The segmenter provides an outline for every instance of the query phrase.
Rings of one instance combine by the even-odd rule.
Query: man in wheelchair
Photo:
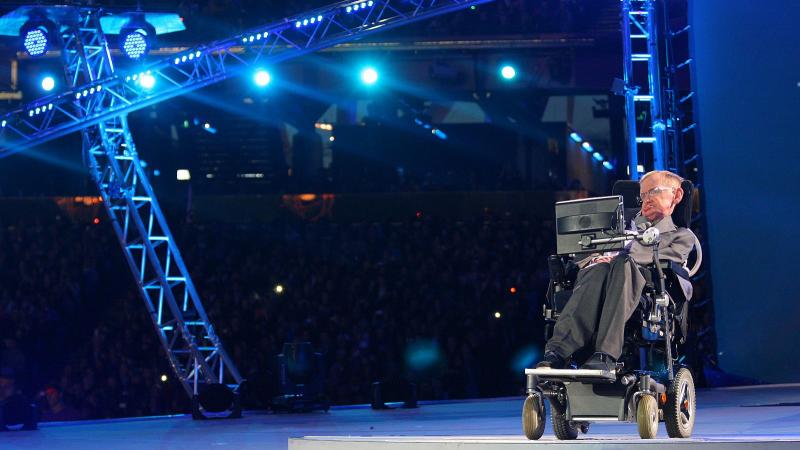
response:
[[[590,359],[583,364],[580,368],[612,371],[623,350],[625,324],[637,307],[646,282],[644,266],[653,262],[653,250],[638,241],[632,239],[621,252],[589,255],[577,264],[580,268],[570,299],[556,322],[552,336],[546,344],[544,358],[536,368],[564,368],[568,359],[578,350],[591,343],[594,347],[594,352]],[[682,178],[668,171],[653,171],[644,175],[640,181],[641,214],[636,219],[637,223],[649,222],[660,232],[659,259],[673,261],[681,265],[687,260],[695,242],[694,234],[689,229],[676,227],[671,216],[675,208],[683,199]],[[589,342],[596,332],[595,342]]]
[[[690,276],[699,268],[702,258],[695,235],[689,230],[692,184],[669,171],[653,171],[644,175],[640,182],[618,181],[614,187],[614,196],[556,203],[558,255],[551,256],[551,281],[544,313],[549,325],[555,320],[542,360],[534,369],[526,369],[527,387],[522,419],[524,434],[530,439],[539,439],[544,431],[545,399],[549,400],[554,433],[558,439],[575,439],[579,432],[587,433],[590,423],[601,421],[637,422],[641,438],[656,437],[659,421],[665,421],[669,437],[690,437],[693,429],[696,409],[694,385],[690,370],[680,366],[676,334],[686,334],[687,301],[691,298]],[[692,249],[698,252],[692,270],[685,269]],[[572,257],[565,267],[561,254]],[[584,364],[573,370],[572,362]]]

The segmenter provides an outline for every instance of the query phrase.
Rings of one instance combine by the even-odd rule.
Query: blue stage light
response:
[[[48,47],[48,33],[46,28],[40,25],[29,29],[23,32],[23,45],[25,50],[30,56],[35,57],[44,55],[47,51]]]
[[[405,351],[405,358],[406,366],[411,370],[417,372],[422,372],[432,368],[443,360],[443,356],[439,344],[433,340],[423,340],[414,342],[408,345]]]
[[[447,134],[437,128],[433,128],[435,129],[432,129],[432,134],[438,138],[442,140],[447,140],[448,138]]]
[[[155,38],[157,34],[156,30],[152,24],[146,20],[146,15],[143,13],[129,13],[129,18],[124,26],[120,28],[118,39],[120,50],[126,57],[135,60],[139,60],[146,56],[153,47],[155,43]]]
[[[46,76],[42,79],[41,84],[41,86],[44,91],[48,92],[53,90],[55,86],[55,81],[53,77],[51,76]]]
[[[575,132],[571,132],[569,136],[570,139],[574,142],[580,144],[583,140],[583,139],[579,134]]]
[[[143,73],[139,78],[139,83],[141,87],[148,90],[153,88],[156,82],[155,78],[152,74],[148,73]]]
[[[120,48],[124,55],[130,59],[137,60],[144,56],[148,53],[149,49],[148,35],[145,29],[137,28],[135,29],[124,30],[120,37],[121,44]]]
[[[584,150],[590,153],[594,152],[593,146],[588,142],[583,142],[581,146]]]
[[[517,74],[516,68],[510,65],[506,65],[502,67],[500,72],[502,77],[507,80],[511,80],[515,78]]]
[[[271,83],[271,76],[269,72],[265,70],[261,69],[256,71],[254,75],[254,81],[257,86],[261,87],[265,87]]]
[[[599,161],[603,161],[604,158],[603,157],[599,152],[594,152],[593,155],[592,155],[595,160]]]
[[[608,170],[613,170],[613,165],[608,161],[604,161],[603,163],[603,167]]]
[[[378,81],[379,75],[376,69],[372,67],[368,67],[361,70],[360,77],[362,82],[367,85],[374,85]]]

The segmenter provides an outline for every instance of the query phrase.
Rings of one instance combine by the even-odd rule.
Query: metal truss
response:
[[[668,169],[693,181],[696,186],[700,186],[700,169],[702,162],[694,140],[694,132],[698,129],[693,117],[693,108],[694,92],[691,85],[691,70],[693,66],[693,59],[690,55],[688,34],[692,31],[689,23],[677,30],[670,29],[670,8],[665,0],[661,5],[661,31],[664,37],[663,44],[665,67],[663,79],[664,83],[664,111],[667,118]],[[689,80],[687,86],[680,87],[680,79]],[[687,4],[678,2],[670,2],[689,9]]]
[[[652,169],[663,170],[667,168],[666,141],[666,121],[662,114],[661,65],[659,59],[659,37],[655,5],[655,0],[622,0],[623,70],[625,89],[629,173],[632,180],[639,180],[638,166],[642,165],[640,157],[649,149],[652,154]],[[649,104],[649,110],[645,116],[649,117],[642,133],[637,128],[637,103]],[[647,86],[634,86],[634,77],[644,73],[647,78]]]
[[[677,62],[676,40],[690,31],[689,25],[675,32],[670,27],[668,0],[622,0],[622,21],[627,132],[630,174],[632,179],[638,179],[637,165],[644,165],[648,169],[669,170],[691,179],[695,179],[699,161],[693,145],[687,145],[687,138],[696,127],[689,114],[694,93],[690,88],[681,93],[678,86],[679,71],[691,69],[692,61],[688,54],[688,46]],[[641,80],[645,75],[647,79],[646,87],[635,85],[634,77]],[[644,158],[649,149],[652,153],[652,158]],[[645,104],[650,108],[636,108]]]
[[[640,178],[636,167],[643,162],[638,157],[648,155],[642,147],[652,145],[652,169],[672,171],[693,182],[700,196],[700,204],[704,205],[706,198],[702,181],[702,158],[693,136],[698,127],[692,116],[694,92],[691,86],[691,74],[681,71],[691,71],[694,62],[690,54],[687,34],[692,31],[689,23],[677,30],[671,30],[670,9],[688,8],[688,0],[622,0],[622,20],[627,130],[630,175],[633,180]],[[713,282],[707,257],[704,265],[691,281],[703,284],[706,297],[692,302],[692,317],[701,317],[713,309]],[[704,341],[705,348],[712,350],[700,356],[711,361],[716,360],[715,343],[707,340],[715,335],[713,322],[706,329],[696,333],[695,338]],[[708,237],[708,230],[702,206],[699,211],[693,211],[691,226],[698,235]],[[633,76],[642,74],[633,70],[646,68],[647,90],[633,84]],[[638,135],[638,129],[649,128],[651,136]],[[704,255],[710,255],[707,239],[702,242]],[[637,104],[649,103],[649,116],[644,108],[636,109]],[[679,87],[680,79],[689,80],[688,86]],[[640,116],[649,117],[649,120],[637,121]]]
[[[220,41],[190,49],[179,55],[143,66],[135,72],[117,73],[100,22],[102,9],[77,7],[60,15],[70,18],[61,24],[62,60],[71,89],[64,93],[38,100],[0,118],[0,158],[72,132],[82,132],[84,159],[99,190],[130,269],[172,368],[188,394],[197,395],[200,384],[220,383],[236,389],[243,379],[225,350],[208,317],[139,158],[127,121],[127,114],[141,108],[223,80],[249,68],[272,64],[386,29],[492,0],[380,0],[356,2],[349,1],[312,11]],[[156,84],[150,89],[141,83],[142,75],[152,77]]]
[[[245,69],[269,65],[341,43],[358,39],[373,33],[479,4],[487,3],[493,0],[382,0],[352,1],[342,2],[290,17],[275,23],[256,28],[230,38],[193,48],[177,55],[148,64],[127,73],[105,72],[99,77],[64,93],[40,99],[0,118],[0,158],[24,149],[103,122],[115,116],[119,116],[217,82],[235,75]],[[155,84],[151,90],[139,83],[143,74],[154,77]]]
[[[140,293],[173,369],[189,395],[198,394],[198,385],[208,383],[224,383],[235,389],[241,383],[242,379],[235,365],[227,354],[206,313],[139,159],[124,115],[110,118],[87,130],[84,136],[84,146],[92,176],[97,184],[130,268],[133,273]]]
[[[84,158],[97,185],[128,264],[165,352],[176,375],[189,395],[196,395],[200,384],[223,383],[235,388],[242,382],[241,376],[225,351],[208,318],[136,152],[125,114],[117,114],[82,130]],[[114,74],[114,68],[106,38],[102,31],[97,10],[81,8],[77,11],[78,21],[65,29],[62,35],[62,58],[70,86],[80,86]],[[119,100],[111,97],[109,106],[113,107]]]

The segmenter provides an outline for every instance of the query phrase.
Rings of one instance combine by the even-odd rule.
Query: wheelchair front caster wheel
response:
[[[677,373],[667,391],[667,402],[664,409],[664,417],[665,423],[669,437],[674,438],[687,438],[691,436],[695,420],[696,406],[696,397],[695,388],[691,372],[685,368],[681,368]]]
[[[637,410],[637,422],[639,434],[642,439],[651,439],[656,437],[658,429],[659,415],[657,401],[652,395],[642,395],[638,401]]]
[[[539,440],[543,434],[545,425],[544,422],[545,412],[543,404],[540,397],[536,395],[529,395],[523,404],[522,419],[523,431],[528,440]]]

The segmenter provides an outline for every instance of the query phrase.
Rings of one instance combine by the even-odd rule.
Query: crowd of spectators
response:
[[[174,221],[174,232],[212,323],[249,385],[246,408],[267,408],[278,390],[276,357],[285,342],[310,342],[323,356],[327,395],[333,404],[369,403],[371,382],[415,382],[421,399],[473,398],[519,394],[524,387],[522,369],[538,360],[543,343],[542,303],[548,278],[546,259],[554,244],[552,223],[517,213],[483,214],[461,222],[423,215],[399,222],[345,223],[283,219],[265,223],[229,225]],[[43,420],[122,417],[188,412],[189,400],[172,373],[108,223],[80,223],[61,218],[47,221],[22,220],[0,226],[0,399],[17,391],[37,400]],[[702,358],[712,343],[704,331],[714,316],[693,317],[690,358]],[[702,359],[694,359],[693,367],[703,367]],[[705,295],[698,285],[699,300]]]
[[[519,367],[532,363],[542,342],[540,307],[547,278],[545,257],[551,249],[552,229],[531,218],[505,215],[479,217],[462,223],[424,217],[398,223],[306,223],[291,221],[228,228],[217,225],[184,223],[175,230],[207,310],[235,363],[254,387],[246,406],[265,407],[275,392],[275,358],[284,342],[309,341],[324,355],[328,395],[333,404],[368,403],[372,381],[390,381],[395,375],[417,383],[420,398],[441,399],[517,394],[522,387]],[[187,397],[174,379],[108,224],[74,224],[64,219],[47,223],[7,223],[0,227],[0,327],[3,343],[0,365],[21,392],[39,399],[43,418],[52,420],[132,416],[188,411]],[[417,349],[435,356],[420,364],[412,353]],[[274,290],[279,283],[284,289],[280,295]]]

